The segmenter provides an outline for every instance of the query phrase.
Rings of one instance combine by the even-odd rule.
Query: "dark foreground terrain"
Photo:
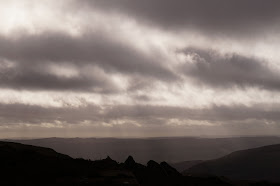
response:
[[[49,148],[39,147],[9,142],[0,142],[0,163],[1,167],[0,172],[0,186],[11,185],[29,186],[36,185],[119,185],[149,185],[153,186],[160,185],[214,185],[271,185],[277,185],[267,182],[231,181],[223,177],[206,176],[202,177],[184,176],[178,172],[173,168],[164,162],[159,164],[154,161],[150,160],[146,166],[136,163],[130,155],[124,163],[119,163],[108,157],[106,159],[95,161],[80,159],[74,159],[66,155],[60,154]]]

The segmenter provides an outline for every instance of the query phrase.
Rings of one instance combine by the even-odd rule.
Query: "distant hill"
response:
[[[13,140],[15,142],[51,148],[60,153],[66,154],[74,158],[82,158],[94,160],[103,159],[109,156],[113,159],[119,162],[123,162],[129,155],[133,156],[136,161],[145,164],[152,159],[158,162],[165,161],[171,163],[196,160],[208,160],[221,157],[235,151],[275,144],[280,144],[280,137],[246,137],[224,138],[202,138],[180,137],[169,138],[157,138],[135,139],[98,138],[51,138],[27,140]]]
[[[280,144],[276,145],[272,145],[247,150],[237,151],[218,159],[203,162],[188,169],[183,173],[186,175],[207,175],[224,176],[232,179],[245,180],[265,180],[276,181],[280,182]]]

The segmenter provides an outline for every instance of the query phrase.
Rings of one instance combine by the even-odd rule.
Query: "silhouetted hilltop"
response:
[[[274,145],[266,146],[258,148],[251,149],[234,152],[228,155],[218,159],[203,162],[190,168],[183,173],[187,175],[191,174],[196,175],[210,175],[225,176],[232,179],[245,180],[261,180],[280,181],[280,144],[278,145]]]
[[[55,152],[54,150],[50,148],[40,147],[29,145],[21,145],[17,143],[9,142],[0,142],[0,148],[1,152],[0,157],[2,159],[7,159],[5,158],[11,159],[13,158],[14,160],[19,158],[22,160],[27,160],[25,161],[37,159],[38,158],[46,160],[47,159],[63,159],[67,160],[72,159],[71,157],[66,155]],[[29,156],[19,156],[19,154],[23,155],[27,154]]]
[[[198,177],[183,176],[175,169],[165,162],[160,163],[150,160],[145,166],[134,161],[133,157],[130,155],[124,163],[119,163],[109,157],[105,158],[105,159],[93,161],[81,159],[74,159],[68,156],[58,153],[51,149],[47,148],[33,146],[7,142],[0,142],[0,162],[1,166],[0,173],[0,186],[12,185],[29,186],[37,185],[52,186],[71,185],[75,186],[84,185],[91,185],[98,186],[109,185],[115,186],[125,185],[164,186],[172,186],[195,185],[199,186],[210,185],[236,185],[236,184],[224,178],[216,177],[206,177],[202,178]],[[242,183],[243,186],[250,185],[252,183]]]
[[[0,186],[11,185],[65,185],[122,185],[123,182],[127,182],[127,185],[139,185],[133,174],[120,167],[118,163],[109,157],[102,160],[92,161],[81,159],[74,159],[68,156],[56,152],[52,149],[8,142],[0,142],[0,163],[1,167],[0,172],[1,177],[0,182]]]
[[[168,176],[180,176],[181,175],[175,168],[171,167],[168,163],[164,162],[161,162],[160,165],[165,171]]]

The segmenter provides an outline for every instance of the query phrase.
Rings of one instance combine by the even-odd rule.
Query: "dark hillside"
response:
[[[271,146],[266,146],[258,148],[251,149],[234,152],[228,155],[221,158],[204,162],[194,166],[184,172],[184,174],[209,175],[225,176],[229,178],[236,179],[257,180],[261,180],[280,181],[280,145],[269,145]]]

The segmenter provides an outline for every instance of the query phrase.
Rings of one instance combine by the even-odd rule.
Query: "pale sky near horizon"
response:
[[[280,129],[280,2],[275,0],[105,0],[0,0],[0,138],[29,137],[143,137],[174,136],[279,135]]]

